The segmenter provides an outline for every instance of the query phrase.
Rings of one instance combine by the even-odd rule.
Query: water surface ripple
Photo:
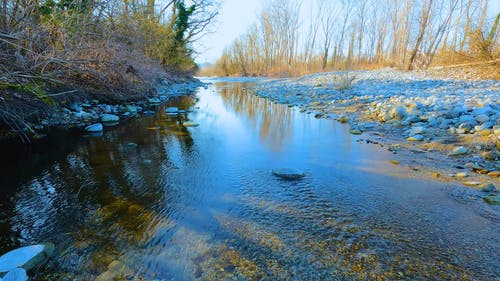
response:
[[[476,202],[462,199],[476,194],[454,183],[443,183],[422,178],[404,168],[390,164],[391,154],[382,147],[356,142],[361,137],[348,134],[348,127],[329,120],[320,120],[291,108],[254,96],[252,82],[210,80],[215,83],[197,92],[197,100],[185,97],[171,103],[189,111],[185,116],[171,117],[159,111],[158,115],[127,122],[117,127],[107,128],[103,137],[95,138],[63,133],[50,138],[44,144],[30,148],[3,147],[0,207],[0,253],[24,245],[49,241],[56,243],[56,256],[33,273],[36,280],[500,280],[500,225],[498,206],[477,206]],[[271,169],[291,166],[305,171],[306,177],[299,181],[284,181],[272,176]],[[199,123],[200,127],[184,127],[181,122],[187,119]]]

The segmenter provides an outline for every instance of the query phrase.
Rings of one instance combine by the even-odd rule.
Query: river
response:
[[[0,254],[20,246],[50,241],[56,245],[56,254],[46,263],[30,274],[37,280],[500,280],[500,221],[489,213],[498,214],[497,206],[479,207],[462,198],[475,195],[459,184],[426,179],[390,162],[392,155],[384,146],[359,141],[364,137],[351,135],[347,126],[330,120],[320,119],[284,105],[277,104],[252,94],[253,80],[208,79],[212,84],[197,91],[197,99],[183,98],[172,100],[170,104],[190,111],[181,117],[199,123],[199,127],[185,127],[179,119],[163,113],[126,122],[118,126],[106,128],[102,137],[96,137],[64,132],[52,135],[43,144],[29,147],[12,145],[1,148],[0,243]],[[271,171],[283,167],[302,169],[307,176],[297,181],[285,181],[274,176]]]

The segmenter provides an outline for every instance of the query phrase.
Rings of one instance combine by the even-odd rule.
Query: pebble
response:
[[[476,181],[465,181],[461,183],[466,186],[476,187],[480,185],[481,185],[481,183]]]
[[[188,127],[198,127],[199,125],[199,124],[192,121],[185,121],[184,123],[183,121],[183,126]]]
[[[85,131],[92,133],[97,132],[102,132],[103,130],[103,125],[101,123],[97,123],[95,124],[90,125],[86,127],[85,126]]]
[[[457,147],[453,149],[450,155],[462,155],[467,153],[468,152],[467,148],[466,148],[462,146],[458,147]]]
[[[496,188],[494,184],[490,183],[486,183],[488,184],[483,184],[478,187],[483,192],[490,192],[495,191]]]
[[[417,134],[418,135],[411,136],[407,138],[407,141],[413,142],[417,142],[425,140],[424,139],[423,135]]]
[[[489,204],[496,205],[500,205],[500,197],[497,193],[496,195],[491,195],[483,197],[483,200]]]
[[[489,176],[492,177],[500,177],[500,171],[492,171],[486,174]]]

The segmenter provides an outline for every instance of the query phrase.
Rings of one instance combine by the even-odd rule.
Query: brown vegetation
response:
[[[112,0],[99,1],[93,0],[15,0],[0,2],[0,125],[6,125],[16,131],[30,129],[25,119],[35,117],[39,114],[53,111],[46,106],[55,105],[60,101],[76,95],[94,95],[101,100],[116,101],[135,99],[151,94],[154,90],[154,85],[158,80],[178,75],[191,75],[196,69],[192,56],[191,44],[201,36],[218,11],[218,2],[210,0],[172,0],[168,1]]]
[[[494,17],[487,17],[492,2],[485,0],[449,0],[445,1],[425,0],[418,2],[406,0],[362,0],[358,1],[342,0],[317,0],[311,3],[306,34],[299,34],[300,13],[305,2],[284,0],[273,0],[264,7],[259,19],[248,31],[227,48],[215,65],[203,73],[223,76],[232,75],[272,75],[276,76],[295,75],[328,70],[357,69],[371,69],[390,66],[408,70],[425,69],[431,66],[460,64],[469,62],[488,61],[500,57],[499,14]]]

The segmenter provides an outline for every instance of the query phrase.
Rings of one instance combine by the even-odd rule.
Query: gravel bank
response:
[[[425,167],[432,166],[430,171],[435,171],[434,176],[460,179],[467,183],[476,183],[472,180],[464,181],[465,176],[469,179],[483,175],[498,186],[498,172],[500,168],[500,80],[467,81],[437,78],[426,72],[404,72],[385,69],[374,71],[364,71],[321,73],[295,78],[265,81],[257,85],[255,94],[297,108],[318,118],[334,119],[342,123],[348,123],[352,134],[361,135],[359,141],[384,145],[395,154],[411,151],[414,155],[434,153],[439,160],[426,162]],[[421,165],[427,156],[419,156]],[[474,186],[482,186],[483,179]]]

